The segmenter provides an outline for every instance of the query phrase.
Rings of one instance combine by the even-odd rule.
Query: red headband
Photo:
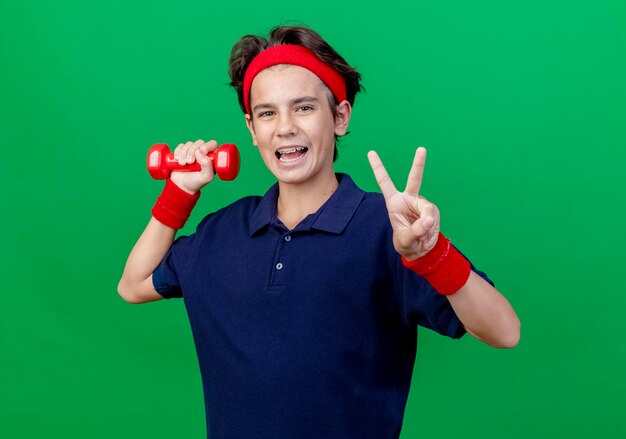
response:
[[[320,78],[331,91],[337,100],[341,102],[346,99],[346,86],[344,78],[339,72],[329,65],[320,60],[312,51],[302,46],[286,44],[268,48],[257,55],[250,63],[245,73],[243,87],[246,112],[250,115],[250,109],[249,96],[252,83],[257,74],[263,70],[271,66],[281,64],[287,64],[300,66],[306,68]]]

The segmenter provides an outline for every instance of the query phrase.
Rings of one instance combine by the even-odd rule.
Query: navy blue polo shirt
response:
[[[404,267],[392,243],[392,231],[382,194],[362,192],[347,174],[337,174],[340,184],[329,200],[290,231],[276,216],[278,185],[273,185],[263,197],[246,197],[202,219],[193,235],[177,238],[152,276],[155,289],[166,298],[182,297],[189,317],[202,378],[209,438],[342,438],[395,438],[399,436],[416,354],[418,325],[456,339],[465,332],[446,297],[439,294],[420,276]],[[491,283],[485,274],[471,268]]]

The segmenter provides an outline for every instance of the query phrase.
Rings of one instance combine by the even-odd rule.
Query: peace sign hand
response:
[[[425,147],[419,147],[416,152],[404,192],[399,192],[393,184],[378,155],[375,151],[370,151],[367,156],[385,200],[393,232],[393,243],[396,251],[408,260],[413,260],[424,255],[435,246],[440,230],[440,216],[438,208],[423,197],[419,195],[425,165],[426,151]]]

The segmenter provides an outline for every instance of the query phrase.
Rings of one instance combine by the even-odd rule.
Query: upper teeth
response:
[[[302,150],[306,147],[299,146],[297,147],[293,147],[289,148],[279,149],[278,151],[280,154],[291,153]]]

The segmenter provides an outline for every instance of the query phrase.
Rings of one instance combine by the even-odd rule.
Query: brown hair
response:
[[[228,72],[231,80],[230,85],[236,89],[241,110],[246,114],[243,92],[243,82],[245,73],[251,61],[260,53],[269,47],[285,44],[291,44],[303,46],[313,51],[322,61],[336,69],[345,79],[347,100],[353,107],[356,94],[364,89],[360,84],[361,74],[352,67],[315,31],[305,26],[276,26],[269,33],[267,38],[253,35],[246,35],[239,39],[233,47],[230,55]],[[336,109],[338,102],[332,93],[328,90],[329,103],[333,117],[336,117]],[[337,148],[335,143],[334,162],[337,158]],[[339,139],[335,135],[335,140]]]

